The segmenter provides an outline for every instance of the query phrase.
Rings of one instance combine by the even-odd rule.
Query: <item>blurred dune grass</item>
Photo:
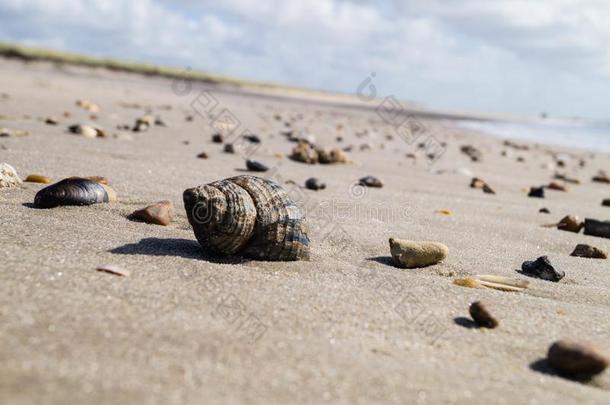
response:
[[[210,74],[205,72],[182,68],[163,66],[138,62],[121,60],[110,58],[94,57],[80,54],[27,46],[19,44],[0,42],[0,56],[7,58],[17,59],[28,62],[35,61],[44,61],[62,65],[68,65],[107,69],[112,71],[116,71],[163,77],[174,79],[183,79],[216,84],[228,84],[238,86],[297,89],[290,86],[286,86],[274,83],[243,80],[221,75]]]

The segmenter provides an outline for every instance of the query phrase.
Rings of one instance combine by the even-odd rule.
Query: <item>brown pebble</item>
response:
[[[480,301],[476,301],[469,306],[469,312],[476,324],[482,327],[490,328],[494,328],[498,326],[498,322],[489,312],[484,304]]]
[[[57,125],[59,124],[59,120],[55,117],[47,117],[44,122],[49,125]]]
[[[471,145],[465,145],[460,148],[461,152],[465,154],[470,158],[472,162],[478,162],[482,160],[482,152],[473,146]]]
[[[233,144],[225,144],[224,147],[224,152],[227,153],[234,154],[235,152],[235,148]]]
[[[604,199],[602,202],[602,206],[610,207],[610,198],[608,199]]]
[[[578,257],[598,259],[607,259],[607,252],[602,251],[602,250],[587,244],[578,244],[570,255]]]
[[[217,143],[223,143],[224,140],[222,134],[218,133],[216,133],[212,135],[212,142]]]
[[[602,170],[600,170],[592,179],[593,182],[596,182],[610,184],[610,175],[604,171]]]
[[[584,223],[580,221],[578,217],[572,215],[568,215],[559,221],[556,227],[560,230],[578,233],[580,232],[584,225]]]
[[[560,184],[556,182],[550,182],[547,188],[553,190],[566,192],[567,190],[567,188],[563,185]]]
[[[580,180],[568,176],[564,174],[556,173],[555,172],[554,178],[568,183],[575,184],[580,184]]]
[[[42,175],[35,174],[31,174],[26,177],[25,182],[31,182],[35,183],[48,184],[52,181],[49,177]]]
[[[175,214],[175,210],[172,202],[168,201],[162,201],[144,208],[143,209],[134,211],[129,217],[131,219],[141,220],[149,224],[166,225],[170,224]]]
[[[541,213],[550,214],[550,210],[547,208],[544,207],[539,209],[539,213]]]
[[[197,155],[197,158],[204,159],[208,159],[209,156],[208,155],[206,152],[202,152]]]
[[[608,365],[608,357],[596,347],[588,343],[577,342],[570,340],[561,340],[552,344],[548,350],[547,359],[550,366],[560,373],[572,376],[578,376],[589,377],[600,373],[605,370]]]
[[[104,272],[115,275],[120,276],[129,276],[130,274],[129,272],[115,265],[109,264],[105,264],[107,265],[101,265],[96,268],[97,271]]]
[[[483,180],[479,178],[475,177],[471,179],[471,183],[469,187],[477,189],[482,189],[484,193],[493,194],[495,194],[495,191]]]

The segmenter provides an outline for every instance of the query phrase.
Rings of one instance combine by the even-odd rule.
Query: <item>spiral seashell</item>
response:
[[[59,206],[74,205],[82,206],[108,202],[116,200],[116,195],[112,189],[108,186],[85,178],[71,177],[49,186],[42,189],[36,194],[34,201],[34,206],[38,208],[51,208]]]
[[[278,184],[269,180],[249,175],[242,175],[185,190],[183,197],[185,207],[189,221],[199,242],[204,249],[223,255],[239,254],[253,259],[279,261],[307,260],[309,256],[309,240],[303,214],[298,207]]]

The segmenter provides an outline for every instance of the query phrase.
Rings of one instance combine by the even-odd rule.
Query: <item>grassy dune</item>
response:
[[[210,83],[222,83],[240,86],[270,87],[288,87],[270,83],[258,82],[251,82],[220,75],[213,75],[205,72],[136,62],[119,60],[108,58],[93,57],[80,54],[64,52],[53,50],[0,42],[0,57],[11,58],[27,61],[46,61],[58,64],[81,66],[97,68],[104,68],[109,70],[172,78],[186,79]]]

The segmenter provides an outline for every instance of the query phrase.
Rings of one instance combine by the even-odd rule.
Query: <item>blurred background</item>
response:
[[[540,0],[536,1],[502,0],[405,0],[226,0],[222,1],[98,0],[0,0],[0,41],[81,53],[195,69],[251,80],[274,82],[353,94],[364,79],[373,73],[379,93],[437,108],[460,110],[574,117],[607,118],[607,98],[610,88],[610,2],[603,0]]]

